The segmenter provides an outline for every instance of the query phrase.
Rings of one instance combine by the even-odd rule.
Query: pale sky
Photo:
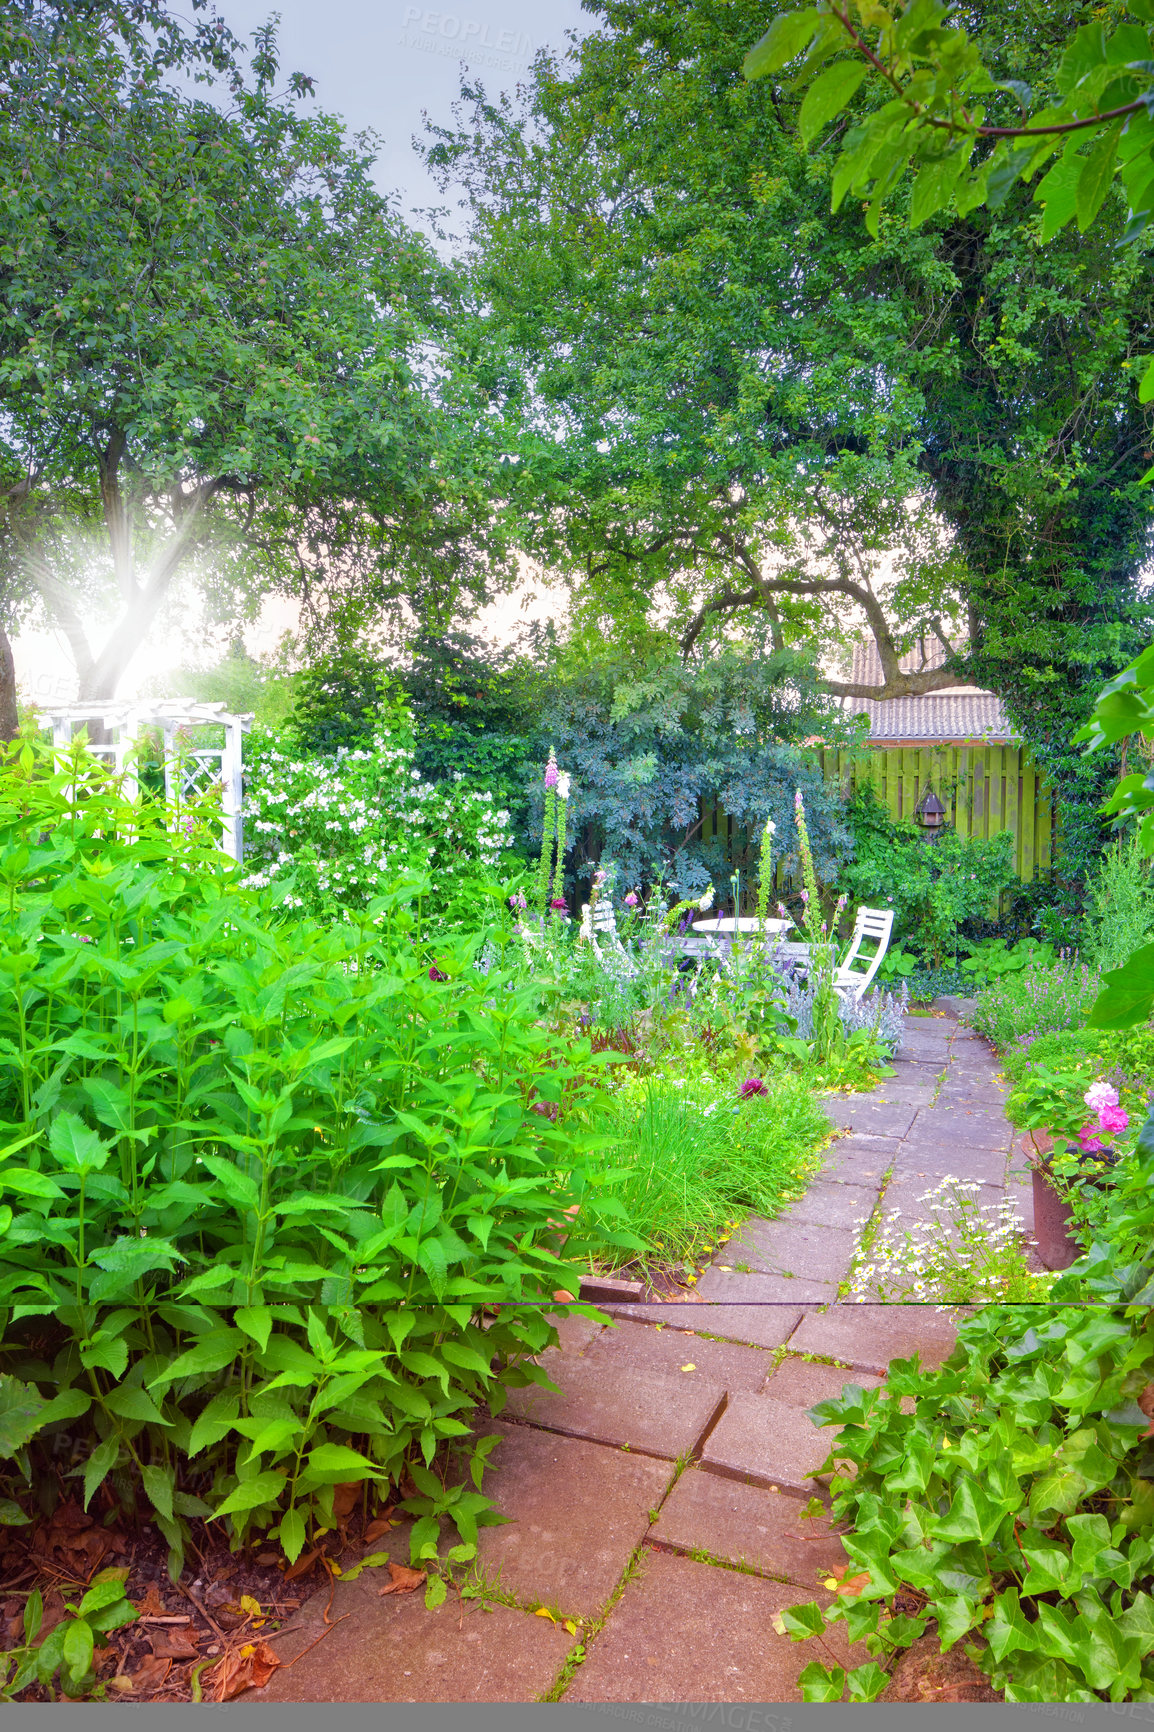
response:
[[[280,14],[281,66],[285,75],[298,70],[316,79],[316,106],[340,115],[351,132],[369,129],[380,135],[377,179],[382,191],[399,193],[402,213],[420,227],[415,211],[444,202],[413,148],[412,138],[423,131],[423,110],[439,123],[450,123],[463,67],[483,82],[489,95],[515,88],[540,48],[565,51],[567,29],[587,33],[597,22],[574,0],[464,0],[445,10],[392,0],[255,0],[216,0],[217,9],[238,36],[245,38],[275,11]],[[71,659],[54,633],[27,631],[14,640],[19,686],[31,698],[44,704],[68,701],[76,694]],[[189,659],[188,645],[173,637],[166,642],[157,632],[137,657],[120,687],[120,696],[134,696],[141,682]],[[292,618],[276,607],[247,639],[255,654],[272,647]],[[498,603],[486,625],[499,637],[520,614],[520,597]]]

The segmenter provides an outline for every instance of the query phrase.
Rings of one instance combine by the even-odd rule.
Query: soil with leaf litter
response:
[[[126,1595],[138,1612],[134,1621],[111,1633],[93,1661],[100,1696],[128,1702],[224,1701],[265,1683],[280,1664],[277,1637],[290,1629],[301,1602],[376,1545],[395,1524],[390,1508],[364,1519],[361,1485],[339,1488],[334,1507],[340,1519],[343,1491],[346,1510],[338,1525],[290,1566],[278,1548],[258,1541],[250,1548],[230,1554],[217,1532],[203,1523],[191,1523],[194,1560],[174,1585],[167,1570],[168,1544],[152,1526],[121,1528],[114,1507],[103,1521],[69,1498],[30,1528],[0,1528],[0,1650],[22,1646],[25,1602],[37,1590],[44,1602],[39,1641],[67,1616],[66,1601],[76,1604],[95,1578],[113,1570],[123,1574]],[[423,1583],[425,1575],[392,1564],[390,1591],[407,1592]],[[16,1699],[24,1702],[62,1700],[36,1683]]]

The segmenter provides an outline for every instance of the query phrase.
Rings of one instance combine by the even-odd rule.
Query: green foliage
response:
[[[42,1638],[43,1599],[36,1589],[26,1599],[23,1616],[23,1643],[0,1654],[0,1700],[10,1701],[19,1697],[30,1685],[38,1684],[50,1690],[57,1680],[64,1696],[73,1699],[103,1695],[103,1688],[96,1683],[95,1662],[108,1634],[135,1620],[138,1612],[125,1595],[126,1568],[109,1568],[95,1574],[79,1601],[65,1600],[67,1615]]]
[[[610,1107],[597,1116],[596,1127],[605,1144],[599,1163],[617,1173],[612,1199],[623,1208],[626,1227],[644,1246],[640,1253],[626,1244],[616,1254],[615,1261],[659,1265],[682,1262],[694,1269],[734,1227],[737,1217],[750,1211],[771,1217],[798,1193],[817,1169],[816,1148],[830,1130],[807,1077],[779,1069],[763,1078],[765,1092],[741,1098],[737,1081],[703,1072],[678,1078],[653,1076],[619,1089]]]
[[[384,1493],[413,1474],[414,1558],[434,1547],[441,1513],[471,1542],[489,1506],[479,1491],[430,1487],[439,1450],[468,1433],[468,1412],[482,1399],[498,1412],[509,1388],[535,1375],[518,1364],[552,1337],[539,1301],[578,1279],[556,1249],[561,1209],[582,1199],[584,1180],[569,1115],[591,1076],[588,1043],[556,1040],[540,1020],[540,992],[472,966],[485,932],[439,946],[435,972],[410,940],[421,880],[393,882],[362,917],[326,926],[282,917],[274,895],[246,890],[224,856],[169,828],[162,806],[129,807],[80,747],[55,767],[26,750],[0,771],[0,891],[7,911],[0,947],[0,1128],[3,1132],[0,1312],[6,1371],[44,1402],[31,1413],[15,1385],[4,1385],[5,1424],[22,1479],[35,1480],[42,1450],[67,1463],[86,1507],[103,1484],[151,1509],[178,1575],[190,1517],[225,1522],[235,1546],[270,1528],[295,1558],[316,1526],[332,1526],[332,1485],[357,1479]],[[571,1230],[565,1256],[580,1259],[586,1242]],[[555,1104],[556,1120],[529,1111],[542,1098]]]
[[[1098,979],[1093,970],[1075,957],[1061,957],[1049,963],[1034,963],[1020,971],[1002,976],[981,992],[970,1022],[1003,1053],[1048,1032],[1078,1027],[1085,1021],[1097,991]]]
[[[1140,836],[1133,834],[1113,842],[1087,886],[1085,952],[1088,959],[1100,973],[1120,968],[1138,948],[1154,935],[1154,882],[1151,878],[1149,858]]]
[[[508,849],[508,814],[495,808],[491,794],[453,783],[431,784],[419,779],[410,738],[381,731],[352,747],[339,747],[332,754],[303,757],[282,749],[276,736],[249,735],[246,770],[245,861],[249,888],[284,887],[284,905],[333,920],[363,911],[403,873],[429,873],[432,893],[427,902],[424,926],[439,933],[454,927],[474,928],[488,903],[502,900],[498,873]]]
[[[861,1590],[825,1611],[812,1603],[783,1614],[783,1627],[797,1641],[841,1623],[849,1640],[864,1641],[875,1662],[841,1681],[817,1661],[808,1671],[827,1699],[875,1692],[877,1661],[908,1645],[934,1621],[944,1650],[962,1642],[993,1685],[1014,1702],[1154,1701],[1154,1596],[1154,1502],[1148,1420],[1135,1399],[1154,1378],[1150,1314],[1053,1306],[1034,1322],[1015,1307],[986,1306],[961,1324],[956,1350],[940,1371],[924,1372],[915,1360],[893,1362],[883,1390],[850,1389],[811,1410],[818,1423],[842,1427],[824,1470],[833,1472],[833,1514],[849,1527],[843,1541],[854,1571],[869,1578]],[[908,1588],[926,1600],[917,1613],[898,1612],[894,1602]],[[913,1412],[901,1412],[902,1397],[913,1397]]]
[[[947,829],[930,840],[911,821],[894,819],[869,786],[856,791],[848,812],[855,843],[854,858],[843,868],[838,882],[853,903],[895,908],[895,931],[939,967],[947,956],[956,961],[962,926],[983,919],[1013,879],[1011,859],[1012,839],[1008,831],[987,840],[968,840]]]
[[[833,209],[848,196],[867,203],[866,226],[876,238],[883,204],[901,185],[908,168],[917,171],[909,197],[909,222],[915,227],[947,206],[963,216],[980,205],[1000,206],[1017,180],[1031,181],[1045,165],[1033,195],[1042,209],[1041,238],[1044,243],[1075,218],[1081,233],[1092,225],[1119,173],[1131,215],[1126,238],[1137,241],[1154,215],[1153,29],[1147,0],[1136,0],[1125,9],[1144,23],[1121,22],[1102,8],[1074,31],[1078,8],[1062,14],[1057,39],[1043,37],[1047,51],[1040,98],[1020,79],[1007,80],[990,71],[990,23],[981,8],[962,25],[947,21],[947,8],[921,0],[854,0],[842,8],[829,4],[780,16],[745,58],[745,76],[756,80],[782,71],[805,54],[792,84],[805,90],[798,127],[807,144],[844,110],[868,74],[882,102],[867,120],[843,130],[833,181]],[[992,146],[972,161],[978,142]],[[849,49],[851,58],[825,63]]]
[[[1054,959],[1053,946],[1030,939],[1023,939],[1011,945],[1005,938],[994,938],[966,946],[968,953],[960,965],[961,971],[971,980],[973,987],[983,987],[1010,974],[1019,973],[1033,963],[1051,963]]]

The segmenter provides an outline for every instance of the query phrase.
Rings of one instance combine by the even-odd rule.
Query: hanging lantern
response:
[[[941,827],[946,817],[946,809],[928,784],[922,797],[915,809],[915,817],[922,828],[935,834]]]

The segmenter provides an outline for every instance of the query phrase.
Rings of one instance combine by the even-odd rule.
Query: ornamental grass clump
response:
[[[398,1501],[413,1516],[412,1561],[434,1556],[442,1517],[455,1523],[467,1552],[490,1508],[480,1491],[443,1472],[447,1445],[468,1446],[470,1414],[479,1401],[499,1412],[509,1388],[541,1377],[528,1359],[553,1338],[544,1310],[556,1289],[575,1291],[589,1244],[565,1214],[586,1192],[574,1108],[591,1086],[589,1042],[541,1027],[537,991],[471,966],[484,937],[438,939],[434,960],[411,940],[414,902],[429,881],[397,880],[360,915],[327,925],[285,910],[275,890],[247,888],[222,854],[173,829],[163,806],[126,803],[103,765],[78,748],[63,762],[27,750],[0,763],[0,979],[0,1364],[0,1519],[15,1520],[37,1484],[63,1477],[84,1509],[98,1493],[129,1522],[146,1513],[168,1541],[170,1571],[179,1576],[192,1520],[218,1522],[236,1548],[267,1532],[292,1560],[334,1525],[334,1486],[358,1482],[368,1502]]]

